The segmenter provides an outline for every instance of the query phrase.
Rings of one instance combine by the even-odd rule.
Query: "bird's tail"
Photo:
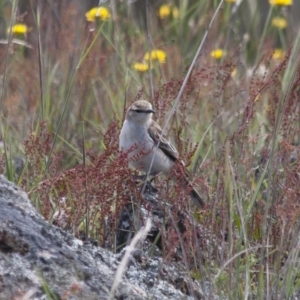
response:
[[[188,186],[190,186],[192,188],[190,194],[192,202],[199,208],[203,208],[205,205],[205,203],[203,199],[191,184],[188,181]]]
[[[189,181],[190,175],[188,171],[182,163],[175,167],[175,173],[176,175],[172,178],[176,177],[176,180],[180,182],[181,186],[185,189],[188,189],[190,194],[191,199],[194,205],[195,205],[199,208],[203,208],[205,206],[205,202],[198,192],[194,187],[190,180]]]

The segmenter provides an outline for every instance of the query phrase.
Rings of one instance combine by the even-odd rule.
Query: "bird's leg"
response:
[[[149,174],[147,177],[147,174],[137,175],[133,175],[134,181],[138,184],[143,182],[147,182],[146,181],[150,183],[151,184],[155,178],[156,178],[159,173],[154,173],[156,174]]]

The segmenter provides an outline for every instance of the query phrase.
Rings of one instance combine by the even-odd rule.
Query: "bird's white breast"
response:
[[[147,125],[143,124],[138,124],[125,120],[120,134],[119,144],[120,150],[127,153],[130,166],[131,166],[144,172],[147,172],[153,158],[153,163],[151,169],[151,174],[158,173],[162,172],[167,173],[173,165],[173,161],[168,158],[161,149],[156,149],[153,141],[149,135]]]

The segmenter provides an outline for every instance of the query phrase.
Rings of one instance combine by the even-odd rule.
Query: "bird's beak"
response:
[[[147,112],[148,113],[154,113],[156,112],[152,109],[148,109]]]

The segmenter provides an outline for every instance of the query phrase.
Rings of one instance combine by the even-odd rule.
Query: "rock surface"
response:
[[[124,250],[118,254],[114,254],[106,250],[88,243],[86,244],[59,228],[50,225],[34,209],[25,193],[12,183],[0,175],[0,300],[19,299],[110,299],[110,292],[115,276],[116,271],[124,254]],[[179,280],[184,281],[184,270],[180,270],[176,264],[163,265],[161,258],[150,258],[137,249],[133,254],[125,273],[112,299],[200,299],[204,296],[200,292],[192,296],[185,295],[171,284]]]

